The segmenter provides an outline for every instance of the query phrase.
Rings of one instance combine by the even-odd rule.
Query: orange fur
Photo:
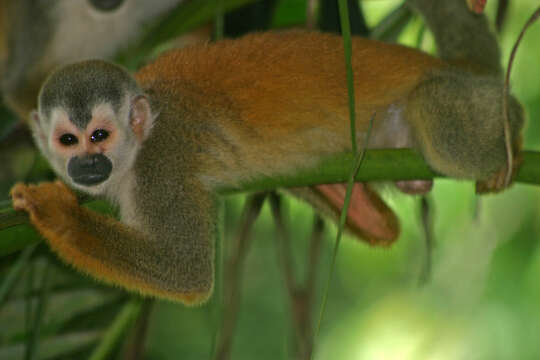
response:
[[[219,108],[229,116],[213,116],[214,120],[242,155],[241,163],[229,152],[218,147],[211,153],[219,154],[218,165],[211,166],[215,159],[205,159],[205,174],[223,174],[234,179],[247,178],[258,173],[269,175],[290,172],[302,167],[313,166],[322,156],[350,150],[350,130],[343,39],[337,35],[302,31],[255,33],[238,40],[226,40],[218,43],[170,51],[136,73],[138,84],[154,93],[171,95],[169,102],[175,102],[175,96],[192,99],[215,114]],[[441,60],[407,47],[355,37],[353,41],[353,63],[358,133],[364,133],[374,112],[380,112],[372,133],[372,139],[391,137],[391,142],[382,140],[385,146],[412,146],[405,140],[397,141],[391,134],[394,130],[402,140],[407,137],[402,129],[390,129],[384,124],[385,112],[392,104],[404,103],[408,94],[434,69],[446,66]],[[348,225],[356,234],[372,243],[388,244],[397,238],[399,230],[396,218],[375,193],[368,193],[358,190],[357,209],[351,212]],[[359,210],[363,205],[365,211],[380,220],[374,222]],[[334,202],[329,213],[340,212],[341,206]],[[311,201],[322,195],[314,193],[303,195]],[[287,159],[286,167],[278,159]],[[239,163],[244,165],[246,170],[238,169]],[[183,117],[180,109],[177,116]]]
[[[214,44],[172,51],[161,56],[153,63],[141,69],[136,75],[136,79],[143,89],[164,98],[170,96],[166,103],[174,103],[180,98],[189,99],[213,114],[212,122],[217,124],[231,143],[242,155],[243,169],[238,169],[238,160],[217,146],[212,152],[219,155],[219,162],[227,167],[211,166],[215,159],[205,159],[207,173],[233,174],[244,171],[241,175],[230,177],[246,179],[256,174],[283,174],[314,165],[321,157],[349,150],[351,146],[345,69],[342,38],[336,35],[302,31],[264,33],[249,35],[239,40],[227,40]],[[406,97],[430,71],[445,65],[442,61],[419,51],[402,46],[360,38],[353,38],[353,61],[357,115],[357,131],[362,134],[366,129],[370,119],[376,111],[383,113],[393,104],[403,103]],[[390,131],[378,120],[371,137],[387,136]],[[286,166],[274,159],[287,158]],[[189,121],[191,116],[183,120],[181,110],[177,116],[183,121]]]
[[[296,31],[292,32],[273,32],[249,35],[239,41],[227,40],[211,45],[194,47],[169,52],[138,72],[136,78],[143,88],[166,84],[169,92],[182,96],[184,84],[189,84],[207,96],[226,97],[234,109],[239,111],[242,122],[248,127],[258,130],[259,134],[270,142],[288,135],[296,130],[317,124],[328,127],[334,127],[348,118],[346,74],[343,56],[343,40],[338,36],[313,32]],[[396,102],[408,94],[430,70],[444,65],[440,60],[408,47],[360,38],[353,38],[353,66],[355,74],[356,105],[359,112],[359,130],[365,129],[372,113],[379,108]]]
[[[168,291],[161,289],[154,284],[132,276],[123,269],[102,261],[99,257],[90,257],[80,249],[88,248],[99,249],[102,240],[94,237],[79,226],[80,222],[73,218],[67,218],[63,213],[52,213],[48,223],[42,222],[34,216],[32,222],[47,241],[52,250],[69,263],[102,281],[120,286],[147,296],[156,296],[174,301],[179,301],[185,304],[192,305],[199,304],[207,300],[212,291],[201,293],[180,293]],[[99,223],[114,222],[116,226],[125,226],[118,221],[90,212],[83,208],[76,208],[74,213],[84,212],[78,216],[91,217],[96,217]]]

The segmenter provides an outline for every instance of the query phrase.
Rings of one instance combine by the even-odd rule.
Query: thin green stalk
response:
[[[225,309],[224,286],[224,251],[225,229],[225,205],[223,199],[218,199],[218,217],[215,241],[215,271],[214,290],[212,312],[215,332],[212,341],[210,358],[214,358],[218,350],[219,339],[221,338],[220,330],[222,326]],[[215,0],[216,4],[214,26],[214,40],[218,41],[224,38],[224,24],[225,15],[224,8],[224,0]]]
[[[362,164],[366,151],[367,145],[372,128],[373,118],[372,116],[366,136],[365,142],[361,152],[358,155],[354,166],[348,179],[346,193],[337,231],[336,240],[334,246],[328,279],[323,292],[323,298],[317,326],[315,334],[315,338],[318,336],[322,322],[327,301],[330,286],[333,275],[335,264],[340,243],[347,216],[351,198],[353,186],[355,182],[355,178]]]
[[[134,296],[127,302],[111,324],[103,336],[101,341],[94,350],[89,359],[92,360],[103,360],[110,359],[117,346],[120,341],[126,334],[131,325],[135,322],[141,311],[143,302],[141,298]]]
[[[225,269],[224,265],[225,249],[224,251],[225,231],[225,207],[224,200],[220,198],[218,206],[218,216],[215,243],[215,269],[214,296],[212,310],[212,314],[215,332],[212,340],[211,353],[211,358],[215,358],[219,341],[222,335],[220,331],[223,321],[223,315],[225,311],[224,282],[224,273]]]
[[[216,332],[216,342],[214,346],[214,350],[213,359],[229,359],[239,311],[241,304],[241,290],[242,278],[245,261],[251,245],[252,238],[251,234],[255,222],[258,218],[267,195],[266,193],[258,193],[250,195],[246,200],[242,212],[238,234],[231,244],[231,248],[229,254],[223,267],[224,286],[223,287],[223,308],[227,310],[221,312],[221,321]]]
[[[503,111],[505,144],[507,153],[507,158],[508,166],[505,181],[505,185],[508,186],[511,181],[514,169],[513,160],[514,162],[514,153],[512,143],[512,137],[509,120],[508,101],[509,97],[510,77],[513,64],[516,54],[522,39],[529,27],[537,21],[540,17],[540,5],[525,24],[516,41],[511,52],[508,62],[507,69],[505,76],[503,100]]]
[[[38,244],[34,244],[24,249],[24,250],[19,256],[14,264],[10,268],[4,280],[0,286],[0,308],[5,300],[8,294],[17,280],[25,269],[32,254],[36,248]]]
[[[24,327],[26,333],[30,333],[32,325],[32,321],[34,312],[32,307],[33,301],[34,285],[36,262],[29,262],[26,267],[27,274],[26,278],[24,299],[25,307],[24,311],[25,329]]]
[[[41,328],[49,297],[51,278],[49,274],[51,267],[48,261],[46,261],[43,272],[40,294],[38,301],[37,308],[30,333],[27,339],[27,345],[25,355],[25,360],[31,360],[37,357]]]
[[[370,122],[363,148],[359,155],[357,151],[356,136],[356,118],[355,107],[354,76],[352,66],[352,42],[348,10],[347,4],[347,0],[339,0],[338,2],[341,26],[344,45],[345,61],[347,77],[348,98],[349,104],[350,132],[352,147],[352,155],[356,158],[355,165],[352,169],[348,178],[346,192],[333,251],[331,264],[327,282],[323,293],[323,297],[317,327],[314,336],[312,356],[315,352],[316,340],[318,336],[324,315],[329,291],[342,234],[345,224],[349,207],[356,175],[362,163],[372,127],[373,117]]]
[[[223,39],[224,35],[224,21],[225,17],[224,10],[224,0],[215,0],[217,4],[216,7],[216,11],[214,23],[214,39],[217,41]]]
[[[348,95],[350,122],[350,131],[352,147],[352,154],[357,155],[356,130],[355,94],[354,89],[354,75],[352,67],[352,40],[348,10],[347,0],[338,0],[339,11],[342,34],[344,42],[344,47],[346,71]]]

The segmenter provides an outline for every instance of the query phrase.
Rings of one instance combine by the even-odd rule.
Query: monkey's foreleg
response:
[[[114,219],[106,217],[78,205],[75,194],[60,181],[35,185],[16,184],[11,191],[13,206],[16,210],[24,210],[28,212],[32,223],[46,239],[52,249],[64,260],[78,269],[104,281],[118,285],[145,295],[157,296],[189,304],[199,303],[207,299],[211,292],[213,283],[212,249],[203,246],[199,248],[190,244],[191,254],[182,253],[183,249],[175,239],[168,239],[163,234],[155,236],[131,228]]]
[[[434,73],[410,94],[407,106],[407,116],[414,129],[420,149],[428,163],[435,170],[454,177],[473,179],[479,181],[479,192],[500,191],[506,187],[504,176],[507,170],[507,157],[502,114],[503,93],[501,81],[497,77],[475,76],[459,72],[440,71]],[[520,157],[521,145],[519,131],[523,122],[523,111],[515,99],[509,98],[510,109],[509,115],[510,132],[514,149],[514,173],[516,172]]]

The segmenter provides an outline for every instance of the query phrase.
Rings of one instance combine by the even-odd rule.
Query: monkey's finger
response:
[[[11,188],[10,193],[9,193],[12,198],[19,197],[22,190],[26,185],[25,185],[21,183],[17,183]]]
[[[432,190],[433,184],[432,180],[403,180],[401,181],[396,181],[395,184],[399,190],[406,194],[415,195],[421,195],[426,194]]]
[[[27,187],[27,185],[20,183],[15,184],[10,191],[10,195],[13,201],[19,201],[23,199],[24,199],[24,195],[26,191]]]
[[[26,191],[28,195],[33,197],[37,203],[43,204],[43,206],[48,206],[53,203],[76,204],[77,200],[76,195],[63,183],[59,181],[52,182],[44,182],[37,185],[32,184],[26,186]]]
[[[486,180],[476,182],[476,194],[491,193],[496,193],[501,191],[507,188],[506,183],[506,174],[507,170],[505,166],[504,168],[498,171]]]
[[[31,196],[29,196],[29,190],[28,186],[24,185],[25,184],[18,183],[11,189],[10,194],[12,198],[12,205],[15,210],[22,210],[31,213],[35,212],[36,209],[35,204],[31,199]]]

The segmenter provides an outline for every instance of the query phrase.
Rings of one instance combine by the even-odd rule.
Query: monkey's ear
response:
[[[39,113],[37,110],[33,110],[30,114],[29,122],[32,132],[34,138],[39,148],[43,151],[45,151],[47,142],[47,135],[43,129]]]
[[[130,118],[129,121],[132,130],[136,136],[138,140],[142,143],[148,136],[153,125],[155,117],[151,110],[150,104],[146,96],[142,95],[138,95],[131,100]]]

